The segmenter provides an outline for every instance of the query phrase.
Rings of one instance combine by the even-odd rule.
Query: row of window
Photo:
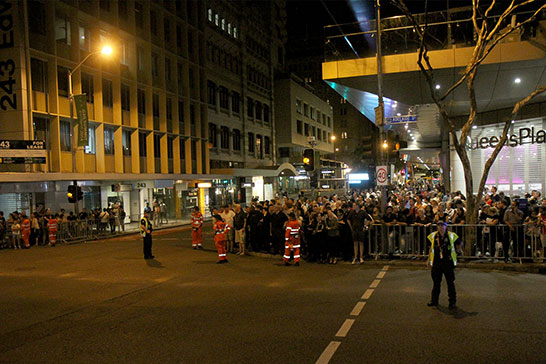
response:
[[[220,29],[235,39],[238,39],[240,35],[239,36],[238,28],[225,18],[219,14],[215,12],[210,8],[207,11],[207,18],[210,23],[212,23]]]
[[[70,152],[72,147],[71,127],[69,121],[60,120],[60,143],[61,151]],[[115,127],[108,127],[104,126],[104,151],[105,155],[115,155],[115,144],[114,139]],[[88,143],[84,148],[85,154],[96,154],[96,125],[90,125],[88,131]],[[123,155],[127,156],[131,156],[132,150],[131,134],[135,131],[129,130],[122,130],[122,147]],[[147,156],[147,147],[146,143],[147,135],[145,132],[139,132],[139,154],[142,158]],[[164,134],[154,133],[154,158],[161,158],[161,139]],[[167,157],[171,160],[174,156],[174,150],[173,146],[176,136],[167,135]],[[181,160],[185,160],[185,144],[182,138],[179,144],[179,155]],[[196,141],[192,139],[192,150],[194,150]],[[192,151],[192,156],[195,155],[195,151]]]
[[[297,120],[296,130],[298,134],[306,136],[313,136],[319,141],[328,142],[326,143],[331,143],[331,133],[309,124],[305,123],[301,120]]]
[[[269,89],[271,88],[271,81],[269,76],[263,72],[249,65],[247,67],[247,77],[248,81],[264,88]]]
[[[221,109],[229,110],[230,95],[231,97],[231,109],[233,113],[240,113],[240,109],[242,101],[239,93],[235,90],[230,91],[224,86],[217,86],[215,82],[209,80],[207,83],[208,103],[212,106],[217,106],[218,103]],[[270,110],[269,105],[256,101],[249,97],[247,97],[247,114],[249,118],[254,118],[257,120],[262,120],[267,123],[270,121]]]
[[[241,131],[237,129],[233,129],[230,133],[229,127],[222,126],[218,129],[216,125],[212,123],[209,123],[209,141],[213,148],[218,148],[218,144],[221,149],[230,150],[230,140],[232,149],[233,151],[241,151]],[[270,137],[250,132],[248,134],[248,152],[251,153],[257,152],[258,158],[263,159],[265,155],[270,155],[271,151],[271,141]]]
[[[331,117],[323,113],[319,110],[312,106],[311,106],[299,99],[296,99],[296,112],[310,118],[310,119],[318,122],[330,128],[331,126]]]

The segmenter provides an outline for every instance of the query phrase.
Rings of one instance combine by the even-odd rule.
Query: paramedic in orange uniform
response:
[[[226,236],[227,232],[229,232],[231,228],[228,224],[224,222],[221,216],[217,214],[213,216],[213,224],[215,246],[216,246],[218,253],[218,260],[217,264],[227,263],[226,241],[227,237]]]
[[[286,266],[291,265],[289,264],[291,252],[294,254],[294,258],[295,266],[299,266],[300,256],[300,231],[301,227],[299,222],[297,221],[294,213],[289,213],[289,221],[287,222],[285,234],[285,251],[283,259]]]
[[[22,231],[22,236],[26,249],[30,248],[29,237],[30,237],[31,227],[31,223],[25,212],[23,210],[22,215],[22,221],[21,225]]]

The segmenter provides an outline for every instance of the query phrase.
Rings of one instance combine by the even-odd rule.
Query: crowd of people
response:
[[[0,248],[21,249],[45,245],[54,246],[58,240],[72,239],[93,234],[99,235],[112,234],[125,231],[125,221],[127,214],[121,204],[117,203],[103,209],[98,208],[87,211],[84,207],[76,216],[73,211],[67,212],[62,208],[58,213],[53,213],[50,209],[39,206],[28,216],[25,211],[14,211],[6,218],[3,211],[0,211]]]
[[[382,199],[379,190],[353,191],[344,195],[335,195],[310,199],[302,196],[296,199],[282,197],[267,201],[253,201],[243,209],[239,204],[225,206],[212,210],[212,215],[219,218],[232,228],[226,235],[226,251],[234,253],[238,245],[237,254],[245,254],[246,247],[253,251],[282,255],[285,251],[285,236],[287,224],[292,213],[301,226],[300,232],[302,257],[312,262],[336,264],[339,259],[360,265],[367,256],[406,254],[425,257],[428,253],[429,244],[425,238],[435,230],[434,226],[444,221],[461,237],[465,236],[464,231],[468,226],[466,219],[466,198],[461,192],[445,193],[443,187],[420,181],[389,189],[386,198]],[[469,242],[473,256],[510,261],[511,257],[524,258],[533,258],[544,261],[544,253],[546,245],[546,201],[537,190],[523,196],[508,197],[493,187],[485,193],[480,205],[478,225],[475,226],[475,241]]]

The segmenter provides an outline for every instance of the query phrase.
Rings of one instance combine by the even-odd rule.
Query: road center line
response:
[[[360,314],[366,303],[361,301],[357,303],[353,309],[350,314],[352,316],[357,316]]]
[[[374,289],[367,289],[361,298],[361,299],[366,300],[370,298],[374,291]]]
[[[335,336],[338,337],[346,337],[346,336],[353,324],[355,320],[353,319],[346,319],[338,331]]]
[[[371,288],[375,288],[379,285],[380,281],[381,280],[377,279],[375,280],[371,283],[369,287]]]
[[[388,268],[391,267],[387,265],[383,267],[382,270],[386,271],[390,269]]]
[[[386,272],[387,271],[383,271],[379,272],[376,278],[379,279],[381,279],[385,276]]]
[[[318,359],[315,364],[327,364],[330,360],[340,345],[342,343],[338,341],[331,341]]]

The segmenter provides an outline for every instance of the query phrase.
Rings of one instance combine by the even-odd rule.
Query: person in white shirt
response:
[[[229,205],[225,205],[219,214],[222,218],[226,224],[228,224],[230,227],[233,226],[233,220],[235,216],[235,212],[233,211]],[[233,235],[234,231],[234,229],[232,229],[227,232],[226,233],[226,251],[230,253],[234,252],[233,251],[234,239]]]

